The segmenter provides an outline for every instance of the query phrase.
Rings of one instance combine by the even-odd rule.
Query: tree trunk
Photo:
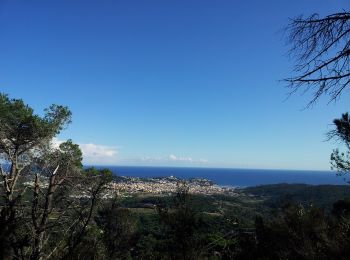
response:
[[[56,189],[57,185],[55,181],[56,177],[56,173],[59,167],[58,165],[55,170],[51,176],[49,181],[49,185],[45,200],[44,209],[39,223],[39,216],[37,215],[39,194],[39,179],[37,174],[36,177],[35,182],[34,195],[32,209],[32,218],[35,231],[32,251],[31,260],[38,260],[42,259],[42,252],[44,244],[44,239],[46,231],[46,227],[49,215],[52,210],[52,205],[53,195]]]

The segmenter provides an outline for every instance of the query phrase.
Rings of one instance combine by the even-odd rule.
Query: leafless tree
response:
[[[350,68],[349,64],[350,48],[350,12],[345,11],[333,14],[321,18],[318,14],[314,14],[306,18],[302,16],[292,19],[290,24],[286,28],[288,44],[291,45],[290,53],[296,60],[296,65],[294,69],[295,75],[285,79],[288,83],[292,93],[300,90],[304,92],[309,91],[313,91],[313,96],[308,105],[312,105],[323,95],[329,95],[331,101],[337,100],[340,96],[350,85]]]

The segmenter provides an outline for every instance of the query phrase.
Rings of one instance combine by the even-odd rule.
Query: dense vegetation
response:
[[[303,184],[278,184],[276,185],[266,185],[246,188],[244,191],[249,194],[252,194],[258,197],[263,198],[263,204],[268,207],[273,208],[277,208],[282,206],[288,203],[298,203],[304,206],[308,206],[311,204],[315,206],[323,209],[327,212],[331,212],[334,202],[344,198],[350,198],[350,190],[348,186],[344,185],[319,185],[315,186]]]
[[[350,191],[345,191],[345,186],[330,186],[325,189],[321,186],[289,185],[282,185],[264,186],[242,190],[239,196],[235,197],[217,196],[205,196],[191,195],[187,193],[186,187],[182,187],[177,194],[170,196],[154,196],[136,195],[135,197],[117,198],[106,204],[97,212],[94,225],[97,230],[103,230],[99,234],[99,245],[95,244],[96,236],[94,232],[92,242],[88,247],[102,250],[96,257],[113,259],[120,258],[151,259],[328,259],[347,259],[349,244],[348,237],[350,230],[350,200],[343,200],[344,191],[350,197]],[[283,201],[284,194],[289,192],[295,196],[293,203],[290,198],[280,205],[268,201]],[[326,198],[331,191],[338,200],[333,206]],[[318,196],[311,200],[307,199],[308,195],[303,194],[306,188],[310,190],[310,194],[317,192]],[[324,204],[332,210],[328,213],[314,205]],[[264,191],[262,196],[256,194],[252,196],[253,192],[257,193]],[[282,195],[281,189],[285,190]]]
[[[177,194],[170,196],[158,196],[138,195],[114,200],[112,209],[107,207],[97,215],[96,220],[100,224],[101,212],[105,220],[110,220],[114,218],[115,222],[109,224],[108,229],[104,230],[102,242],[113,241],[113,246],[109,247],[108,252],[115,250],[114,257],[118,258],[153,259],[300,259],[346,259],[348,255],[348,245],[350,200],[343,200],[344,196],[350,197],[350,190],[345,186],[326,186],[292,185],[282,184],[280,185],[270,185],[244,189],[236,197],[191,195],[187,193],[186,187],[182,187]],[[330,193],[337,201],[333,206],[327,197]],[[330,209],[329,213],[313,205],[323,205]],[[274,203],[282,200],[284,203]],[[109,217],[105,218],[107,212]]]

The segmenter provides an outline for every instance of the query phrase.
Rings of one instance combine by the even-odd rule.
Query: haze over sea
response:
[[[241,187],[282,183],[299,183],[315,185],[327,184],[338,185],[343,185],[347,184],[343,177],[337,176],[335,171],[316,171],[294,170],[280,170],[258,169],[239,169],[217,168],[168,167],[146,167],[124,166],[99,166],[99,168],[109,168],[115,174],[120,176],[149,178],[152,177],[162,177],[173,176],[184,179],[195,178],[203,178],[208,179],[221,186],[236,186]]]

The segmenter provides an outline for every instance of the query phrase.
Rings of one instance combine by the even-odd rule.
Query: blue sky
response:
[[[58,138],[56,142],[70,138],[82,146],[85,164],[183,166],[296,169],[329,169],[329,155],[338,145],[333,142],[325,142],[325,133],[332,128],[332,120],[348,109],[348,92],[336,103],[327,104],[327,99],[323,98],[311,109],[303,109],[309,100],[311,93],[304,95],[296,94],[286,100],[287,90],[280,80],[289,76],[294,62],[286,54],[288,49],[283,38],[282,28],[289,23],[289,18],[302,14],[308,15],[317,12],[324,15],[350,8],[348,1],[333,0],[261,1],[180,1],[76,1],[12,1],[0,0],[0,90],[14,98],[22,98],[39,113],[52,103],[68,105],[73,113],[73,122]]]

